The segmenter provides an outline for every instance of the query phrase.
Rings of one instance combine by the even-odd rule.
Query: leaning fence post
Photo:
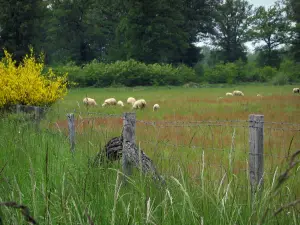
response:
[[[263,185],[264,162],[264,143],[263,145],[264,139],[263,137],[264,133],[264,115],[258,115],[252,114],[250,115],[249,116],[249,142],[250,146],[249,157],[249,175],[252,193],[253,193]]]
[[[72,113],[69,114],[67,114],[68,121],[69,135],[70,145],[71,145],[70,149],[73,154],[75,151],[75,123],[74,114]]]
[[[131,175],[131,166],[127,157],[125,145],[126,141],[127,142],[135,143],[135,134],[136,118],[136,114],[134,113],[124,113],[123,116],[123,133],[122,131],[123,139],[122,160],[122,165],[123,173],[126,175]]]

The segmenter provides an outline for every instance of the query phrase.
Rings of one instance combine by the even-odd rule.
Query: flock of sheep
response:
[[[136,100],[135,98],[131,97],[130,96],[127,100],[127,104],[132,105],[132,109],[143,109],[145,108],[147,104],[145,100],[143,99]],[[114,98],[108,98],[110,99],[106,99],[102,105],[102,107],[109,106],[113,106],[117,105],[123,107],[124,107],[124,103],[121,101],[120,100],[118,101]],[[83,99],[83,101],[84,105],[89,106],[97,106],[95,99],[89,98],[87,97]],[[160,107],[159,104],[154,104],[153,107],[153,111],[157,111]]]
[[[231,93],[232,92],[228,92],[227,91],[226,96],[244,96],[244,93],[242,91],[236,90],[234,91]]]
[[[242,91],[236,90],[234,91],[231,93],[232,92],[228,92],[227,91],[226,96],[244,96],[244,93]],[[300,93],[300,88],[293,88],[293,93]],[[262,96],[261,94],[257,94],[257,97],[262,97]]]
[[[231,93],[232,92],[228,92],[227,91],[226,96],[244,96],[244,93],[242,91],[236,90],[234,91]],[[257,97],[262,97],[262,95],[261,94],[257,94]]]
[[[131,97],[130,96],[127,100],[127,104],[132,105],[132,109],[143,109],[145,108],[147,104],[145,100],[143,99],[136,100],[135,98]],[[117,105],[123,107],[124,107],[124,103],[120,100],[118,101],[117,102],[115,98],[108,98],[110,99],[106,99],[102,105],[102,107],[109,106],[113,106]],[[83,101],[84,105],[89,106],[97,106],[95,99],[89,98],[87,97],[83,99]],[[244,96],[244,94],[242,91],[236,90],[235,91],[226,93],[226,96]],[[153,111],[157,111],[160,107],[159,104],[154,104],[153,107]],[[293,93],[300,93],[300,88],[293,88]],[[257,97],[262,97],[262,95],[261,94],[257,94]],[[222,97],[217,98],[220,99],[224,97]]]

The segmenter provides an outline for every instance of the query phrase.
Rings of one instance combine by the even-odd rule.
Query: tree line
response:
[[[47,65],[64,65],[71,62],[80,68],[95,61],[103,63],[113,63],[119,61],[133,60],[147,64],[170,64],[174,66],[184,65],[195,68],[196,72],[202,69],[202,64],[214,69],[215,65],[251,61],[251,57],[255,59],[255,65],[260,68],[267,66],[278,69],[286,57],[296,63],[300,63],[300,2],[296,0],[280,0],[268,8],[262,6],[255,8],[247,0],[102,0],[0,0],[0,46],[12,52],[18,63],[29,52],[29,48],[33,47],[37,53],[44,51]],[[255,47],[255,53],[250,53],[245,44],[251,42]],[[198,47],[197,42],[206,43],[206,47]],[[0,58],[4,55],[2,50],[0,54]]]

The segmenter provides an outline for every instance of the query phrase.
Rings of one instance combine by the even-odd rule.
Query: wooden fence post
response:
[[[68,114],[67,115],[68,121],[69,135],[70,145],[71,145],[70,149],[72,153],[75,153],[75,123],[74,114],[72,113]]]
[[[38,121],[40,120],[41,108],[36,106],[34,106],[35,120]]]
[[[258,115],[253,114],[249,115],[249,142],[250,146],[249,157],[249,175],[252,193],[255,193],[257,189],[258,189],[263,186],[264,161],[264,154],[263,156],[264,150],[264,116],[262,115]]]
[[[131,166],[129,162],[125,153],[124,154],[125,148],[125,143],[128,142],[135,143],[135,136],[136,118],[136,114],[134,113],[124,113],[123,116],[123,133],[122,131],[123,139],[122,160],[122,165],[123,173],[126,175],[131,175]]]
[[[17,104],[16,107],[16,112],[17,114],[21,113],[21,105]]]
[[[39,127],[41,116],[41,108],[36,106],[34,106],[34,121],[37,131],[39,128]]]

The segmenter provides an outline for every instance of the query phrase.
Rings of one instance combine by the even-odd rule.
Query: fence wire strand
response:
[[[173,150],[181,150],[178,148],[187,148],[193,150],[209,152],[212,162],[219,159],[223,160],[228,153],[228,157],[233,157],[230,162],[234,163],[238,159],[240,165],[244,160],[244,165],[248,165],[247,160],[250,155],[260,155],[260,153],[256,154],[250,153],[248,151],[249,144],[248,143],[247,129],[252,128],[259,128],[255,124],[263,123],[265,144],[265,151],[263,154],[270,164],[264,173],[271,173],[268,169],[275,167],[279,160],[286,160],[289,156],[286,152],[289,142],[288,138],[292,135],[297,135],[300,130],[300,123],[262,121],[242,120],[209,120],[189,121],[171,120],[167,121],[161,120],[143,120],[137,119],[136,122],[137,129],[142,126],[147,134],[153,133],[155,140],[147,140],[148,135],[144,136],[144,140],[139,141],[140,143],[159,148],[163,146],[168,146]],[[74,110],[76,124],[75,128],[79,134],[83,134],[83,127],[85,122],[92,123],[93,132],[98,130],[94,128],[96,118],[110,119],[108,118],[123,119],[124,114],[112,114],[100,112],[77,112]],[[53,123],[48,123],[48,128],[56,129],[61,135],[66,133],[57,121]],[[214,164],[208,163],[207,166],[212,166],[221,170],[226,170],[228,166],[222,164]],[[35,107],[31,106],[19,106],[18,110],[24,111],[28,110],[34,112]],[[160,135],[163,128],[173,133],[165,132],[168,136],[174,134],[174,137],[171,136],[170,140],[166,137]],[[172,161],[181,159],[175,159],[176,154],[172,155],[167,158],[162,158],[162,160],[170,160],[170,158],[174,158]],[[235,160],[237,149],[244,149],[240,155]],[[235,132],[238,132],[240,142],[238,147]],[[242,171],[249,170],[242,168],[235,168],[235,170]],[[295,139],[293,148],[300,142]],[[67,141],[69,137],[68,132],[64,141]],[[278,149],[282,151],[273,152],[272,149]],[[184,139],[180,138],[188,132]],[[229,137],[231,140],[229,145],[228,142]],[[184,143],[179,143],[182,139]],[[58,118],[61,114],[57,114]],[[184,152],[189,154],[189,151]],[[231,133],[233,129],[234,134]]]

